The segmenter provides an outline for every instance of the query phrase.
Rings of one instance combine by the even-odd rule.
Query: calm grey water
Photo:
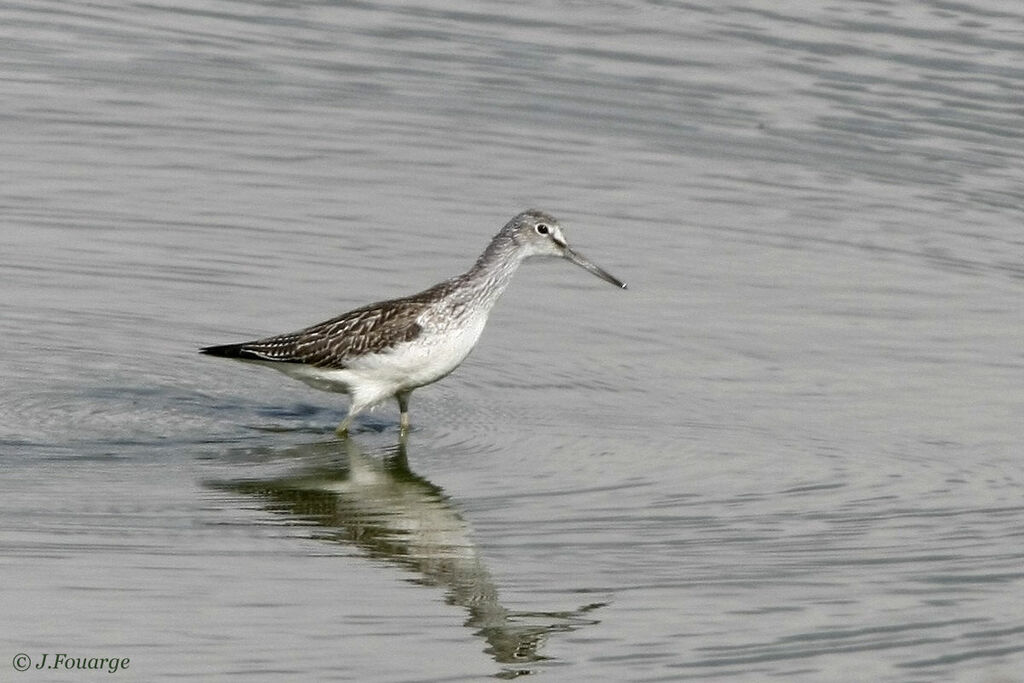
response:
[[[0,340],[0,680],[72,680],[68,670],[14,671],[15,655],[130,658],[129,668],[102,679],[449,681],[534,674],[541,680],[1016,681],[1024,668],[1024,8],[1015,0],[897,2],[575,3],[303,3],[204,1],[66,3],[27,1],[0,4]],[[394,405],[369,413],[346,444],[332,434],[347,401],[256,368],[196,355],[195,347],[291,330],[373,300],[414,292],[467,267],[508,217],[531,206],[556,214],[579,249],[631,285],[622,293],[566,263],[527,264],[496,310],[478,349],[453,376],[412,396],[413,433],[399,445]]]

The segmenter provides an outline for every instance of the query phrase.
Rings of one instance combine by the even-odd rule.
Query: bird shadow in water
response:
[[[409,469],[405,437],[395,447],[366,452],[351,438],[300,445],[278,452],[279,458],[296,463],[290,474],[273,478],[207,482],[210,487],[256,497],[267,510],[315,525],[314,535],[321,540],[356,546],[370,556],[418,574],[415,583],[445,589],[447,603],[467,610],[465,625],[486,642],[485,651],[501,665],[519,665],[503,669],[496,677],[511,678],[534,672],[522,666],[549,659],[539,652],[550,633],[567,632],[598,623],[590,614],[605,603],[592,603],[570,611],[513,611],[501,604],[494,580],[472,540],[470,527],[441,488]]]

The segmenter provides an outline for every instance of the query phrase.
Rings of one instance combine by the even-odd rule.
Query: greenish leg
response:
[[[347,413],[345,417],[336,429],[336,434],[341,437],[348,437],[350,428],[355,418],[356,414],[360,412],[363,406],[357,404],[353,401],[350,405]]]
[[[352,419],[351,412],[339,425],[336,429],[336,434],[341,437],[348,437],[348,432]]]
[[[407,432],[409,425],[408,406],[411,390],[396,394],[400,409],[400,432],[403,433]]]

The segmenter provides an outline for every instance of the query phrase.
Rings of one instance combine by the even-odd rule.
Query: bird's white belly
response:
[[[268,363],[269,366],[320,390],[351,394],[360,403],[372,404],[401,392],[411,390],[438,380],[449,374],[468,356],[482,333],[487,316],[477,316],[467,324],[441,332],[426,332],[417,339],[399,344],[379,353],[369,354],[349,360],[346,368],[335,369],[290,363]]]
[[[356,379],[349,369],[335,369],[318,367],[299,363],[288,363],[253,361],[283,373],[312,387],[324,391],[351,394],[353,383]]]
[[[387,384],[394,387],[394,391],[410,390],[436,381],[451,373],[469,354],[478,340],[486,322],[486,316],[479,316],[465,325],[439,333],[426,332],[418,338],[395,346],[379,354],[367,355],[351,361],[349,369],[362,376],[368,381]]]

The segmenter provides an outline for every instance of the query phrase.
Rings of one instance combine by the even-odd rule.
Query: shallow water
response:
[[[469,4],[456,11],[439,4],[9,3],[0,7],[5,181],[0,188],[0,379],[0,544],[3,668],[17,656],[130,657],[129,678],[463,680],[531,673],[550,680],[728,680],[1009,681],[1024,671],[1024,472],[1021,461],[1024,366],[1024,189],[1024,12],[1014,2],[849,3],[808,11],[804,3]],[[367,414],[348,443],[332,435],[347,403],[266,371],[196,355],[197,346],[287,331],[376,299],[410,293],[466,268],[509,216],[530,205],[555,213],[578,249],[631,285],[624,293],[564,263],[526,264],[494,313],[478,349],[455,374],[412,395],[413,433],[400,444],[394,405]],[[25,678],[67,680],[67,671],[42,669]]]

